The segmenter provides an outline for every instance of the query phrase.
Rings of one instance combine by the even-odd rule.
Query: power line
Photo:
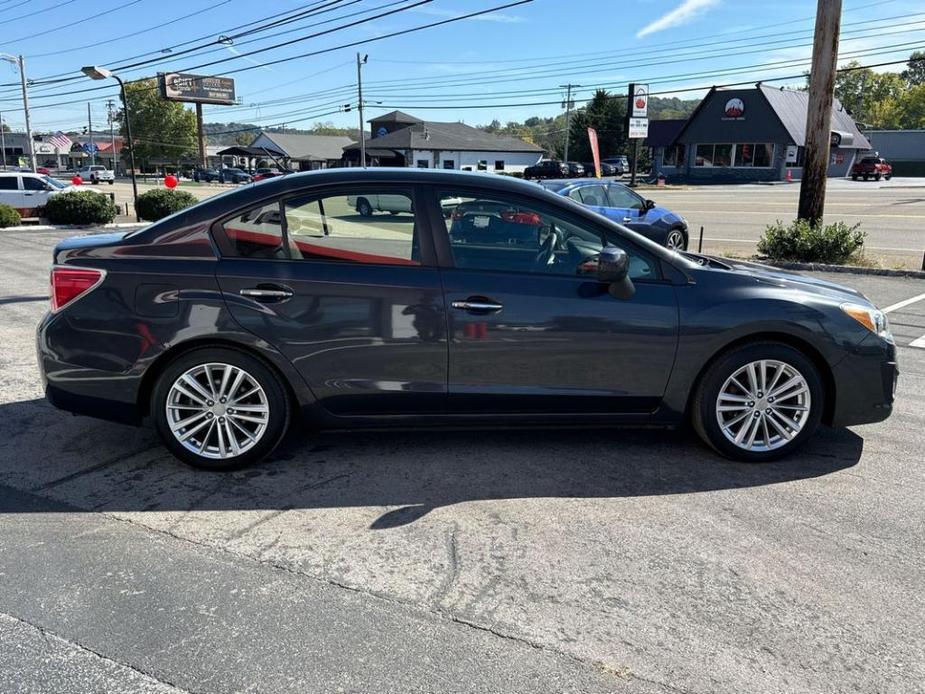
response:
[[[82,19],[71,21],[63,26],[59,26],[39,32],[33,32],[28,35],[6,40],[7,43],[15,43],[25,39],[29,39],[72,28],[74,25],[83,23],[114,12],[126,9],[141,2],[143,0],[130,0],[130,1],[119,5],[110,9]],[[67,2],[62,4],[68,4]]]

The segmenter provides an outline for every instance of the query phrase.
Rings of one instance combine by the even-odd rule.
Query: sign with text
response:
[[[629,101],[627,113],[630,118],[647,118],[648,112],[649,85],[632,83],[629,87],[628,93],[629,97]]]
[[[197,103],[221,104],[230,105],[236,103],[235,92],[235,86],[233,78],[194,75],[185,73],[158,73],[158,84],[161,96],[166,99],[175,101]]]
[[[628,139],[643,139],[647,138],[649,121],[647,118],[630,118],[628,125]]]

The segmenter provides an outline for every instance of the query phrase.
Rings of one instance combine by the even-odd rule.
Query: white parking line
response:
[[[881,309],[885,313],[889,313],[900,309],[922,300],[925,299],[925,293],[918,295]]]
[[[918,338],[909,344],[909,348],[910,347],[925,349],[925,336],[921,336],[923,337]]]

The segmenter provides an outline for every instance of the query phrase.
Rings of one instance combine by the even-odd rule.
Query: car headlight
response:
[[[892,342],[893,338],[889,326],[887,317],[885,313],[878,309],[866,306],[855,304],[847,303],[840,306],[841,310],[854,319],[863,326],[883,339]]]

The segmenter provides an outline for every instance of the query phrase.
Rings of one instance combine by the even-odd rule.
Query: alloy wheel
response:
[[[249,450],[260,441],[267,429],[270,411],[267,395],[260,383],[244,369],[230,364],[213,362],[194,366],[176,378],[168,393],[166,401],[166,417],[171,433],[182,446],[199,456],[222,460],[236,457]]]
[[[674,228],[669,233],[666,240],[666,247],[671,250],[685,250],[685,241],[683,232]]]
[[[776,360],[759,360],[748,363],[737,370],[724,382],[717,398],[715,409],[717,421],[725,437],[740,449],[756,452],[771,451],[786,445],[802,431],[809,418],[812,405],[809,385],[804,375],[790,364]]]

